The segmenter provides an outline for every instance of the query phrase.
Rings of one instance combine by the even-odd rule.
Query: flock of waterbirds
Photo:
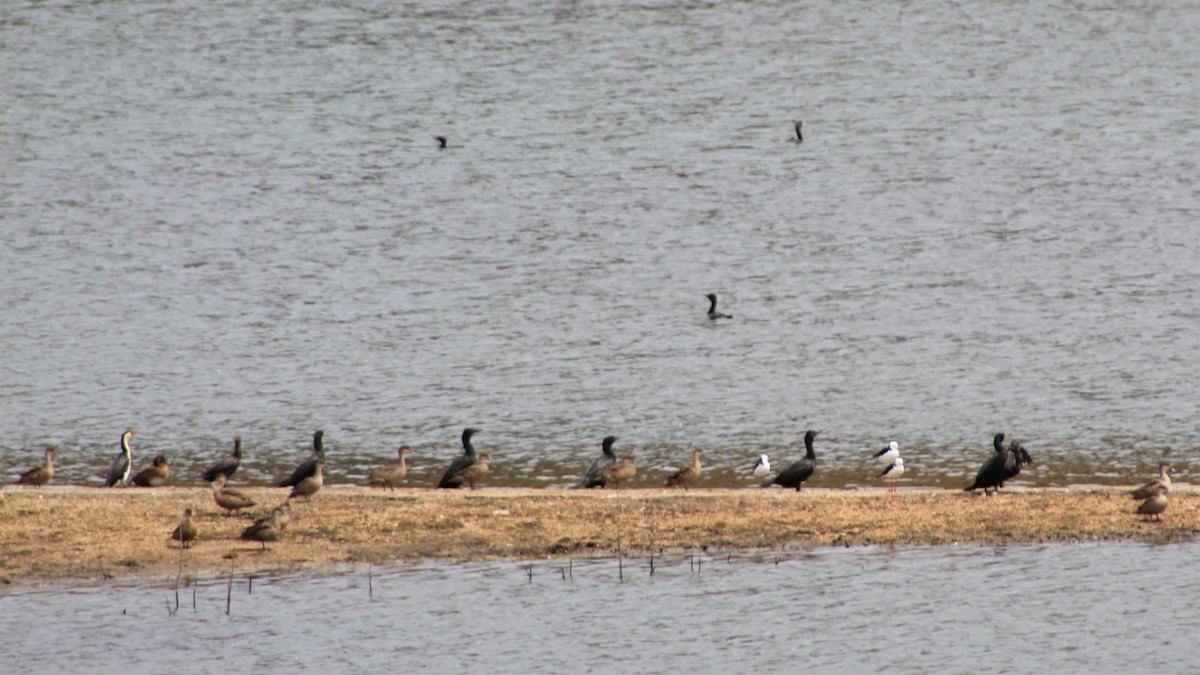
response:
[[[292,499],[303,498],[306,503],[323,487],[326,461],[322,430],[314,432],[312,455],[276,486],[292,489],[284,501],[244,530],[240,538],[263,544],[279,540],[292,516]],[[989,497],[1034,462],[1023,444],[1014,438],[1006,445],[1004,432],[993,436],[993,451],[965,491],[981,490]],[[128,429],[120,437],[120,451],[112,462],[104,486],[130,485],[138,487],[160,487],[168,484],[172,472],[164,454],[157,455],[149,466],[131,477],[133,458],[130,442],[137,432]],[[204,480],[211,483],[214,503],[228,515],[257,505],[252,499],[228,484],[243,460],[242,438],[235,435],[233,451],[200,474]],[[602,442],[600,455],[572,488],[619,488],[637,475],[633,456],[617,457],[613,449],[617,437],[607,435]],[[489,454],[476,452],[471,439],[479,430],[468,427],[461,434],[463,453],[453,460],[442,476],[436,488],[451,489],[467,486],[474,489],[490,475]],[[820,432],[809,430],[804,435],[805,455],[762,484],[765,489],[776,485],[798,491],[817,469],[814,441]],[[1163,463],[1159,476],[1131,494],[1142,502],[1136,513],[1158,521],[1167,508],[1171,482],[1168,464]],[[894,509],[900,506],[895,482],[906,472],[898,443],[894,439],[874,455],[875,460],[887,466],[880,475],[888,487],[889,501]],[[401,446],[396,463],[372,471],[365,482],[368,486],[395,490],[406,477],[410,446]],[[688,489],[701,479],[703,449],[697,448],[691,451],[692,462],[667,477],[664,486]],[[45,448],[43,465],[22,473],[15,484],[39,487],[53,479],[55,448]],[[193,508],[188,508],[171,536],[186,548],[197,536]],[[769,456],[762,453],[751,471],[756,480],[770,478],[772,469]],[[723,322],[734,316],[717,311],[717,294],[709,293],[708,321]],[[795,123],[798,143],[803,141],[802,120]]]
[[[303,499],[307,503],[323,488],[326,459],[323,430],[317,430],[313,435],[311,456],[273,486],[291,489],[284,501],[242,531],[241,538],[263,544],[280,540],[293,513],[293,500]],[[1004,432],[993,436],[993,453],[985,460],[967,491],[981,490],[990,497],[1034,461],[1022,442],[1014,439],[1005,444]],[[258,505],[246,494],[228,485],[243,461],[241,436],[235,436],[232,453],[218,460],[200,476],[211,483],[214,504],[228,516]],[[112,462],[104,486],[162,487],[169,483],[170,469],[163,454],[156,455],[149,467],[131,477],[133,430],[127,430],[120,436],[120,450]],[[572,489],[607,488],[618,489],[637,475],[633,456],[616,457],[614,435],[603,438],[600,455],[587,469]],[[809,429],[804,436],[805,455],[773,476],[769,455],[761,454],[750,472],[766,489],[775,486],[800,491],[817,469],[815,441],[820,432]],[[453,459],[435,487],[442,489],[477,488],[490,474],[489,454],[477,453],[472,439],[480,430],[468,427],[461,434],[462,453]],[[1158,522],[1167,508],[1171,488],[1170,465],[1162,463],[1157,477],[1132,493],[1132,497],[1142,502],[1136,512]],[[880,476],[888,488],[888,499],[893,508],[900,508],[896,482],[906,471],[898,442],[892,440],[871,458],[885,466]],[[398,449],[398,462],[371,471],[364,485],[391,490],[399,488],[407,473],[408,445]],[[663,486],[687,489],[701,480],[703,449],[691,450],[692,462],[667,476]],[[47,447],[44,453],[44,464],[22,473],[15,484],[39,487],[53,479],[55,448]],[[186,548],[199,536],[190,506],[171,536]]]

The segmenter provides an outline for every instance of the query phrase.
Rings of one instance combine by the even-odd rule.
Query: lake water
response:
[[[646,559],[624,561],[622,584],[616,560],[574,561],[536,562],[529,576],[521,562],[460,565],[433,564],[326,574],[308,573],[253,580],[237,575],[226,610],[227,580],[205,578],[194,588],[183,586],[176,615],[173,579],[70,589],[0,591],[0,651],[12,672],[381,672],[755,672],[771,670],[818,672],[1194,672],[1200,656],[1195,638],[1200,622],[1194,609],[1200,581],[1192,571],[1200,544],[1109,543],[1043,546],[833,549],[658,559],[653,578]]]
[[[216,3],[182,0],[153,3],[10,2],[0,12],[0,153],[0,268],[0,458],[12,473],[37,465],[42,444],[58,445],[59,483],[98,485],[125,428],[136,428],[135,464],[164,451],[186,484],[242,434],[249,457],[240,478],[257,483],[280,477],[306,454],[313,429],[326,429],[332,482],[352,482],[411,443],[414,479],[427,485],[457,452],[460,429],[476,425],[499,485],[565,485],[578,477],[608,434],[618,435],[617,453],[634,453],[649,485],[702,446],[714,486],[744,482],[758,452],[794,460],[805,428],[820,428],[818,486],[876,485],[876,472],[863,458],[895,437],[905,447],[909,485],[961,486],[987,456],[994,431],[1021,437],[1038,462],[1029,483],[1130,483],[1147,477],[1165,454],[1185,481],[1197,446],[1200,248],[1199,11],[1174,3],[569,3],[331,2]],[[708,291],[736,318],[716,326],[705,318]],[[792,120],[807,120],[804,144],[795,143]]]

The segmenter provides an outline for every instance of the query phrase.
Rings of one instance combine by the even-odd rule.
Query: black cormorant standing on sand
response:
[[[304,480],[316,474],[317,468],[317,462],[325,462],[325,453],[323,445],[323,430],[317,430],[314,434],[312,456],[294,470],[290,477],[278,483],[278,487],[294,487]]]
[[[613,436],[606,436],[602,442],[602,455],[594,461],[578,484],[573,488],[581,488],[606,487],[602,474],[614,466],[617,460],[612,447],[617,439]]]
[[[121,447],[121,451],[111,464],[109,473],[105,483],[105,487],[111,487],[119,483],[127,483],[132,465],[132,454],[129,442],[136,432],[132,430],[128,430],[122,434],[120,443]]]
[[[205,481],[210,483],[216,480],[218,475],[223,474],[226,479],[231,478],[239,467],[242,459],[241,438],[239,434],[233,437],[234,445],[232,454],[223,458],[206,470],[201,476]]]
[[[460,488],[463,482],[457,478],[457,474],[478,462],[476,453],[470,438],[480,430],[473,428],[466,428],[462,433],[462,443],[464,452],[453,461],[439,482],[437,488]]]
[[[986,496],[998,489],[1007,478],[1007,473],[1011,469],[1010,464],[1011,450],[1004,446],[1005,433],[996,433],[993,442],[995,453],[987,459],[978,472],[973,484],[963,490],[972,491],[976,489],[983,489]]]
[[[705,296],[710,300],[710,307],[707,313],[709,320],[728,319],[733,318],[733,315],[721,313],[716,310],[717,302],[717,297],[715,293],[710,293]]]
[[[780,473],[772,482],[766,483],[761,487],[769,487],[776,484],[786,488],[793,488],[797,491],[801,491],[802,483],[812,476],[815,470],[816,458],[813,443],[815,438],[820,432],[808,429],[804,438],[806,453],[804,458],[792,464]]]

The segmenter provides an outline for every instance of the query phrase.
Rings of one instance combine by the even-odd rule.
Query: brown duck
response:
[[[476,483],[481,482],[488,477],[490,470],[488,462],[490,457],[486,452],[478,455],[477,462],[463,469],[454,475],[454,480],[460,484],[465,483],[469,485],[472,490],[477,489]]]
[[[1155,493],[1144,501],[1137,509],[1137,513],[1146,517],[1144,520],[1149,520],[1151,516],[1156,521],[1161,521],[1161,515],[1167,508],[1168,504],[1167,493],[1169,489],[1161,485],[1156,488]]]
[[[185,509],[183,519],[171,535],[172,539],[181,542],[184,548],[189,548],[192,542],[197,538],[198,530],[192,519],[194,515],[194,510],[190,507]]]
[[[1172,481],[1169,475],[1170,464],[1160,462],[1159,467],[1160,475],[1155,479],[1147,483],[1133,492],[1131,497],[1134,499],[1146,500],[1154,496],[1157,492],[1159,487],[1164,487],[1168,493],[1172,486]]]
[[[170,475],[170,469],[164,455],[160,454],[153,459],[152,466],[141,471],[132,479],[132,483],[136,486],[143,487],[161,487],[167,483]]]
[[[398,451],[399,461],[391,465],[377,469],[371,472],[366,483],[372,487],[394,489],[405,477],[407,473],[406,458],[411,452],[411,448],[403,445]]]
[[[700,458],[703,453],[701,449],[697,448],[692,451],[693,462],[692,465],[681,469],[667,479],[666,486],[668,487],[683,486],[686,492],[688,485],[696,482],[700,477],[702,469]]]
[[[53,459],[55,452],[54,448],[47,446],[44,451],[44,465],[25,472],[20,476],[16,484],[22,484],[31,485],[35,487],[40,487],[48,482],[53,478],[54,472]]]
[[[282,535],[283,527],[280,520],[281,511],[277,508],[271,515],[246,528],[240,536],[240,539],[261,542],[263,550],[266,550],[266,543],[278,541]]]
[[[321,460],[316,460],[314,467],[314,474],[303,479],[294,486],[288,498],[300,497],[304,497],[306,503],[311,501],[311,496],[320,491],[323,486],[323,470],[325,466],[325,462]]]
[[[620,484],[633,479],[636,474],[636,469],[632,456],[623,456],[618,463],[601,473],[601,477],[604,482],[604,486],[613,485],[616,489],[620,489]]]
[[[212,492],[215,503],[221,508],[226,510],[226,515],[233,513],[241,509],[253,507],[256,503],[239,490],[226,487],[226,475],[218,474],[212,485]]]

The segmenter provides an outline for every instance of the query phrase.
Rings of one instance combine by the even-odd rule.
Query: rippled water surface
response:
[[[959,485],[980,465],[995,430],[1021,436],[1039,463],[1031,482],[1134,482],[1168,450],[1183,478],[1196,448],[1200,298],[1199,87],[1200,11],[1178,3],[567,3],[325,2],[221,3],[9,2],[0,13],[0,216],[5,234],[0,245],[0,457],[13,472],[36,465],[43,443],[59,446],[59,482],[97,485],[124,428],[136,428],[135,463],[164,451],[187,483],[240,433],[246,440],[245,480],[265,482],[302,458],[313,429],[325,428],[333,481],[353,481],[408,442],[417,479],[430,481],[456,452],[460,429],[477,425],[500,484],[563,484],[579,475],[608,433],[655,479],[702,446],[717,484],[743,480],[757,452],[794,459],[804,428],[820,428],[818,485],[873,483],[860,458],[895,437],[906,447],[910,484]],[[735,319],[715,326],[704,317],[709,291]],[[808,121],[804,144],[793,141],[792,119]]]
[[[195,589],[183,587],[176,615],[173,580],[92,588],[0,591],[0,646],[9,669],[38,672],[212,672],[216,670],[330,672],[582,672],[754,672],[773,669],[825,672],[1190,672],[1200,659],[1195,637],[1200,624],[1193,607],[1200,585],[1192,569],[1199,545],[1100,544],[912,549],[841,549],[660,559],[651,578],[647,560],[626,560],[621,571],[614,560],[574,562],[533,563],[531,577],[519,563],[456,566],[435,564],[328,575],[304,574],[249,581],[238,575],[226,612],[227,582],[204,580]]]

